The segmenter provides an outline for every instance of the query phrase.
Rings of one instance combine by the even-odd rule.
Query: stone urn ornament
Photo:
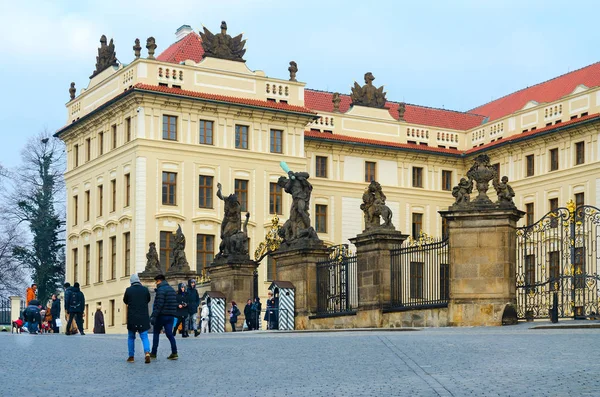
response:
[[[487,195],[487,191],[489,187],[489,182],[497,177],[495,169],[490,164],[489,156],[482,154],[475,158],[474,163],[467,173],[468,180],[474,180],[476,183],[476,188],[480,194],[471,202],[476,205],[492,205],[493,203]]]

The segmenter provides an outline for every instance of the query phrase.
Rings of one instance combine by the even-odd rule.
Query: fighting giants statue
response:
[[[368,187],[366,188],[362,198],[363,202],[359,208],[364,212],[365,228],[364,232],[377,228],[394,229],[392,222],[391,224],[392,214],[390,208],[385,205],[386,197],[382,190],[381,186],[377,181],[372,181]],[[381,218],[383,218],[384,223],[381,225]]]
[[[181,226],[178,224],[178,228],[174,236],[174,247],[172,252],[173,260],[169,269],[169,272],[175,272],[179,271],[184,272],[189,272],[190,268],[185,254],[185,247],[186,241],[185,237],[182,232]]]
[[[147,254],[146,253],[147,263],[144,272],[149,273],[161,273],[159,257],[157,252],[156,247],[154,242],[149,242],[149,250]]]
[[[250,213],[246,213],[246,218],[241,231],[241,205],[235,193],[223,197],[222,190],[222,185],[218,183],[217,197],[224,201],[224,215],[221,227],[221,242],[219,248],[219,252],[215,258],[215,262],[249,262],[247,225],[250,217]]]
[[[277,184],[283,188],[285,192],[292,195],[292,202],[289,219],[285,222],[279,233],[283,240],[282,246],[289,246],[299,247],[309,245],[314,243],[321,245],[322,243],[313,227],[310,226],[310,218],[308,210],[310,207],[310,199],[312,190],[312,186],[308,181],[310,175],[306,172],[294,172],[290,170],[285,162],[281,162],[281,166],[288,174],[288,178],[281,176],[278,181]]]
[[[245,62],[243,56],[246,50],[244,50],[245,40],[242,40],[242,33],[232,38],[231,36],[227,34],[227,25],[225,21],[222,21],[221,28],[221,33],[214,35],[205,27],[203,27],[204,32],[200,32],[205,57],[212,57],[234,61]]]

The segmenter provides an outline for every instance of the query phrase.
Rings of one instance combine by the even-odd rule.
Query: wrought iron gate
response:
[[[351,312],[358,307],[357,259],[356,254],[351,255],[346,244],[330,247],[330,256],[328,260],[317,263],[317,272],[316,276],[317,288],[317,315],[327,315]]]
[[[517,229],[517,267],[516,282],[517,314],[520,319],[548,318],[554,294],[558,295],[558,316],[562,318],[573,318],[578,319],[593,318],[600,315],[600,279],[598,272],[600,261],[600,209],[592,206],[584,205],[576,208],[571,200],[566,207],[562,207],[548,213],[536,223]]]

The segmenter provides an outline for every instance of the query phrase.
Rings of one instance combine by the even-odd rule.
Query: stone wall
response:
[[[381,313],[381,310],[360,310],[353,314],[339,316],[318,318],[296,317],[296,329],[298,329],[298,323],[302,323],[303,329],[342,329],[365,328],[399,328],[422,327],[444,327],[448,326],[448,308],[436,308],[434,309],[428,309]]]

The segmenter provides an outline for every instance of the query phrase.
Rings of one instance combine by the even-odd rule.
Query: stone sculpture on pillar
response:
[[[186,239],[179,224],[177,230],[174,234],[175,236],[174,246],[172,252],[173,260],[169,269],[169,272],[189,272],[190,268],[185,253]]]
[[[453,188],[452,193],[453,197],[455,197],[455,202],[452,207],[454,208],[459,207],[466,207],[470,202],[470,194],[472,193],[473,185],[472,181],[462,177],[458,185]]]
[[[296,74],[298,70],[297,63],[294,61],[290,61],[288,70],[290,74],[289,82],[290,81],[297,81],[296,78]]]
[[[398,108],[398,114],[399,118],[398,121],[405,121],[404,115],[405,115],[406,108],[406,104],[404,102],[400,102]]]
[[[135,58],[138,59],[140,58],[142,47],[141,47],[139,38],[135,38],[135,43],[133,47]]]
[[[365,232],[375,229],[388,229],[395,230],[394,226],[391,221],[392,217],[392,212],[389,207],[385,205],[386,197],[382,190],[381,185],[375,181],[371,181],[370,185],[366,188],[362,197],[363,201],[359,208],[364,212],[365,228],[364,232]],[[381,225],[381,219],[385,222]]]
[[[508,176],[503,176],[500,183],[494,180],[493,184],[495,189],[497,193],[498,199],[497,204],[501,207],[512,208],[516,208],[513,198],[515,195],[514,191],[508,183]]]
[[[150,241],[149,246],[149,250],[146,255],[147,261],[146,266],[144,272],[149,273],[160,273],[160,264],[159,257],[157,252],[155,243]]]
[[[384,108],[386,101],[385,92],[383,92],[383,86],[376,88],[372,82],[376,79],[371,72],[367,72],[364,76],[365,85],[361,87],[357,82],[354,83],[354,87],[351,88],[351,93],[352,105],[356,105],[379,108]]]
[[[152,37],[147,38],[147,40],[146,47],[148,51],[148,55],[147,59],[155,59],[154,56],[155,51],[157,47],[155,40],[155,38],[151,36]]]
[[[286,248],[300,248],[313,245],[322,246],[322,242],[318,237],[316,231],[310,225],[310,218],[308,210],[310,207],[310,199],[313,187],[308,180],[310,176],[307,172],[294,172],[290,170],[285,162],[281,162],[281,166],[288,174],[288,178],[281,176],[277,183],[281,187],[292,196],[292,203],[290,211],[290,217],[284,224],[279,233],[283,240],[282,246]]]
[[[489,187],[489,182],[497,177],[495,169],[490,164],[489,156],[482,154],[475,158],[474,163],[467,173],[467,176],[470,181],[475,180],[477,189],[479,194],[472,203],[477,206],[488,206],[494,204],[487,195],[487,191]]]
[[[76,93],[75,82],[71,82],[69,90],[70,98],[71,100],[75,99]]]
[[[340,111],[340,104],[341,100],[340,95],[337,91],[336,93],[334,93],[332,98],[333,108],[333,112],[335,113],[339,113]]]
[[[113,39],[111,39],[109,44],[107,44],[107,39],[105,35],[101,35],[100,42],[101,46],[98,49],[98,53],[96,65],[96,68],[90,77],[92,78],[103,71],[109,67],[119,65],[116,56],[115,47],[113,43]]]
[[[215,257],[215,263],[220,263],[224,262],[231,263],[249,262],[247,225],[250,217],[250,213],[246,213],[246,218],[242,227],[241,222],[241,205],[235,193],[223,197],[222,190],[222,186],[219,182],[217,186],[218,189],[216,194],[219,199],[223,200],[224,204],[224,216],[221,225],[221,241],[218,254]]]

